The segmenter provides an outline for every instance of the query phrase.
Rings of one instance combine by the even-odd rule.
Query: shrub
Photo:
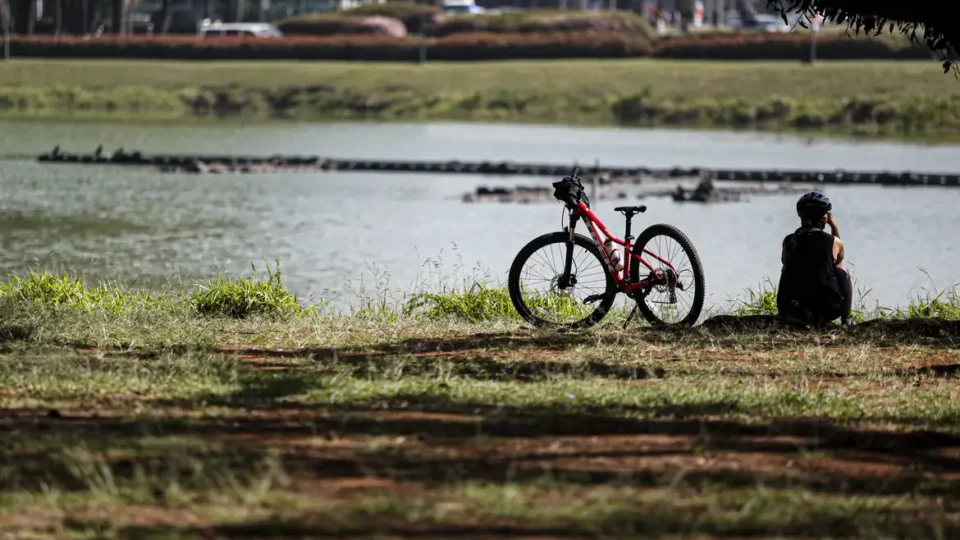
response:
[[[268,270],[267,278],[249,277],[225,278],[221,275],[188,294],[181,290],[165,289],[158,293],[135,289],[117,282],[102,281],[90,286],[83,277],[62,273],[32,272],[24,277],[14,275],[6,282],[0,282],[0,307],[27,305],[57,310],[68,309],[86,312],[97,311],[115,315],[150,311],[179,309],[183,304],[201,314],[239,318],[245,318],[252,315],[286,315],[313,311],[315,307],[303,308],[293,294],[283,286],[278,263],[275,271]]]
[[[294,17],[283,21],[278,24],[278,28],[287,35],[311,35],[322,36],[344,34],[374,34],[400,38],[406,37],[407,33],[406,27],[399,19],[380,16],[358,17],[348,17],[337,14],[319,14]]]
[[[570,58],[584,57],[604,58],[649,56],[654,48],[647,40],[633,35],[611,34],[563,33],[551,34],[528,34],[522,35],[477,33],[454,35],[436,41],[429,51],[429,57],[438,60],[487,60],[521,58]]]
[[[49,308],[61,308],[78,309],[83,311],[102,310],[117,314],[133,310],[173,306],[173,301],[163,294],[156,295],[143,291],[137,291],[117,283],[109,282],[102,282],[94,286],[89,286],[84,278],[63,273],[58,274],[31,272],[25,277],[13,275],[7,283],[0,283],[0,299],[16,302],[25,302]]]
[[[453,290],[436,293],[430,292],[418,293],[412,296],[404,307],[405,315],[418,314],[432,320],[439,320],[453,318],[474,322],[501,320],[520,320],[510,299],[509,291],[504,287],[493,287],[479,282],[463,290]]]
[[[658,37],[655,30],[644,17],[631,12],[603,11],[573,12],[542,10],[535,10],[526,12],[490,15],[476,15],[451,17],[432,30],[431,35],[444,36],[460,33],[484,32],[489,33],[545,33],[568,32],[636,34],[654,43]]]
[[[200,286],[198,290],[190,294],[189,298],[196,311],[202,314],[238,318],[246,318],[253,315],[282,315],[304,311],[296,297],[282,285],[281,274],[278,263],[276,271],[268,270],[267,279],[237,277],[226,279],[219,275],[214,281]]]
[[[710,60],[786,60],[809,59],[811,46],[809,34],[760,34],[715,33],[661,39],[657,44],[655,56],[661,58]],[[817,41],[816,54],[818,59],[829,60],[895,59],[908,60],[922,60],[931,59],[932,55],[925,47],[882,38],[835,36],[821,36]]]
[[[511,301],[509,290],[503,286],[492,286],[482,282],[476,282],[468,287],[434,292],[425,292],[412,295],[404,307],[404,315],[421,316],[431,320],[458,319],[474,323],[489,321],[520,321],[521,319]],[[572,297],[549,294],[541,297],[532,296],[525,299],[532,307],[545,310],[560,316],[579,318],[585,316],[584,306]]]
[[[940,318],[956,320],[960,318],[960,296],[955,288],[950,290],[928,291],[923,295],[919,295],[910,301],[906,308],[880,308],[881,314],[888,317],[913,319],[918,318]]]

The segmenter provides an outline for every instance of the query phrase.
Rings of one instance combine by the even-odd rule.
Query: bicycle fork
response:
[[[566,252],[563,272],[559,278],[558,283],[558,288],[562,290],[576,285],[576,277],[572,275],[572,268],[574,253],[574,237],[576,224],[580,217],[575,213],[571,211],[570,222],[567,228],[568,236],[566,243]]]

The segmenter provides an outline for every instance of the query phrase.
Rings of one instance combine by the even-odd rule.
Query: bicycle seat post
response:
[[[633,239],[631,235],[631,229],[632,219],[634,214],[630,212],[625,212],[625,228],[624,241],[629,244]]]
[[[632,220],[633,216],[646,211],[646,206],[642,205],[637,206],[627,207],[618,207],[613,210],[623,213],[626,219],[624,241],[628,242],[632,240],[631,229]]]

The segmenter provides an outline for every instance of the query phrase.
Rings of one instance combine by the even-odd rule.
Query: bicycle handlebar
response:
[[[584,192],[584,188],[581,180],[579,176],[580,170],[579,166],[574,166],[573,170],[570,176],[564,178],[564,181],[571,181],[579,188],[579,192],[576,194],[569,194],[564,201],[567,205],[569,207],[573,208],[578,206],[581,201],[585,202],[589,207],[589,200]]]

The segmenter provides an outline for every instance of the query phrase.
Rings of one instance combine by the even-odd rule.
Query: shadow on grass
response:
[[[557,355],[573,346],[598,343],[598,336],[588,333],[570,334],[530,335],[503,333],[491,333],[439,340],[407,340],[370,346],[266,349],[219,347],[204,345],[178,345],[166,347],[163,351],[119,348],[97,348],[87,344],[71,343],[67,346],[82,353],[142,360],[155,359],[164,354],[206,353],[219,354],[244,360],[252,372],[297,372],[289,377],[289,384],[294,384],[297,377],[315,377],[320,373],[347,373],[356,377],[383,377],[393,371],[406,376],[433,375],[442,370],[447,375],[488,381],[541,381],[556,377],[578,378],[599,377],[621,380],[633,380],[664,377],[667,373],[661,366],[647,366],[637,363],[627,364],[615,358],[608,362],[593,360],[569,362],[553,360]],[[292,359],[308,359],[316,363],[308,366],[290,364]],[[211,396],[212,401],[231,401],[233,397]],[[520,353],[519,357],[503,358],[507,352]],[[259,392],[251,390],[248,394],[252,399]],[[267,384],[260,380],[254,384]]]
[[[412,376],[432,375],[442,372],[451,376],[476,380],[505,382],[510,381],[532,382],[549,380],[553,378],[602,378],[616,380],[639,380],[664,377],[667,371],[659,366],[647,366],[639,364],[608,363],[594,360],[574,362],[528,359],[506,361],[487,356],[470,356],[451,359],[445,358],[409,356],[400,360],[391,354],[340,355],[335,359],[320,360],[330,362],[318,368],[339,372],[348,371],[352,376],[361,378],[374,377],[381,378],[392,370],[402,370],[403,375]]]
[[[584,331],[577,332],[481,333],[469,336],[438,339],[410,339],[364,347],[305,349],[289,349],[281,351],[250,349],[239,351],[244,354],[268,357],[311,357],[317,360],[358,358],[367,360],[400,355],[425,356],[467,356],[511,351],[525,351],[543,356],[566,351],[578,345],[623,345],[678,344],[694,347],[705,343],[713,347],[724,344],[750,345],[749,338],[763,338],[765,347],[794,347],[810,343],[810,339],[829,335],[831,345],[850,345],[871,344],[882,345],[935,344],[949,347],[960,346],[960,320],[932,319],[873,320],[848,328],[810,329],[772,317],[764,316],[735,317],[719,316],[710,319],[694,329],[674,328],[644,328],[601,334]],[[770,343],[769,337],[780,338],[780,342]]]
[[[440,364],[451,375],[483,380],[504,381],[508,380],[529,381],[543,380],[555,376],[628,380],[665,377],[664,367],[625,363],[621,357],[603,361],[591,359],[579,362],[556,361],[556,357],[578,346],[609,345],[619,347],[678,344],[691,348],[701,346],[775,349],[804,347],[813,343],[823,346],[851,346],[865,344],[880,346],[900,346],[914,344],[960,347],[960,321],[937,319],[874,320],[847,329],[819,330],[798,330],[796,325],[782,323],[776,317],[760,316],[739,317],[717,316],[695,329],[661,329],[647,328],[598,334],[590,331],[566,332],[494,332],[439,339],[407,339],[371,345],[345,347],[262,349],[179,344],[161,350],[99,349],[78,342],[66,345],[86,353],[123,356],[141,359],[155,358],[161,353],[184,354],[190,351],[233,355],[249,360],[255,369],[294,369],[285,360],[296,358],[315,360],[318,371],[346,370],[358,377],[374,376],[399,367],[408,375],[436,373]],[[956,366],[922,366],[900,370],[902,375],[925,374],[950,376],[959,370]],[[28,329],[8,330],[9,340],[23,339]],[[0,326],[0,344],[3,340],[4,327]]]
[[[212,394],[203,399],[210,404],[231,406],[262,403],[300,394],[312,389],[316,389],[325,383],[319,373],[286,371],[263,376],[251,374],[241,374],[241,388],[237,391],[226,395]]]
[[[797,338],[820,336],[826,333],[833,336],[836,345],[871,344],[877,345],[932,344],[953,347],[960,346],[960,320],[936,318],[884,319],[873,319],[845,328],[832,324],[821,328],[809,327],[770,315],[755,315],[743,316],[719,315],[705,321],[692,333],[703,333],[715,338],[747,337],[752,336],[777,336],[785,338]],[[784,344],[790,346],[797,344],[789,339],[785,339]]]
[[[298,517],[282,519],[274,518],[200,528],[157,526],[134,526],[121,529],[117,538],[135,540],[147,538],[232,538],[244,539],[277,538],[380,538],[382,534],[390,538],[442,539],[451,538],[467,538],[481,540],[509,538],[527,539],[536,538],[598,538],[598,534],[579,527],[505,525],[485,524],[457,525],[439,523],[407,524],[402,519],[365,515],[357,518],[355,523],[344,523],[348,520],[340,517],[338,526],[333,524],[329,518],[319,519],[309,513]]]
[[[367,346],[271,350],[267,349],[229,349],[221,352],[255,360],[259,368],[286,369],[280,359],[308,358],[318,362],[314,369],[323,371],[346,370],[357,377],[380,376],[392,369],[401,369],[405,375],[435,374],[441,366],[448,375],[491,381],[538,381],[560,376],[578,378],[598,377],[621,380],[635,380],[664,377],[668,374],[664,366],[625,362],[619,357],[608,360],[557,361],[557,355],[579,345],[648,346],[655,343],[679,343],[694,348],[704,343],[712,347],[727,345],[739,347],[752,346],[751,339],[763,340],[757,345],[763,348],[795,348],[810,344],[811,338],[823,337],[823,331],[772,330],[765,318],[714,318],[719,322],[693,330],[671,329],[647,329],[610,334],[578,333],[521,334],[517,333],[488,333],[437,340],[412,339]],[[829,345],[848,346],[867,343],[882,346],[913,344],[937,344],[944,347],[960,346],[960,321],[917,320],[872,322],[848,329],[836,329],[831,337],[818,343]],[[949,366],[922,366],[899,371],[901,375],[925,374],[948,376],[957,371]],[[743,324],[760,326],[744,329]],[[780,340],[771,342],[771,335]]]
[[[23,341],[29,339],[33,333],[34,329],[32,327],[24,325],[6,323],[0,320],[0,345],[11,342]]]
[[[120,530],[120,539],[164,538],[173,533],[200,538],[371,538],[370,534],[385,534],[391,537],[427,539],[459,538],[467,537],[482,540],[498,538],[607,538],[612,534],[622,538],[651,538],[667,535],[706,536],[716,538],[770,537],[811,538],[834,537],[856,538],[885,537],[909,538],[934,537],[954,538],[960,536],[960,527],[945,521],[933,523],[909,512],[883,508],[859,515],[845,514],[827,515],[808,510],[777,518],[745,516],[741,519],[731,519],[719,512],[712,514],[701,509],[679,506],[666,508],[656,504],[652,508],[620,509],[583,520],[564,520],[564,526],[508,525],[477,523],[458,525],[439,523],[408,524],[399,519],[365,515],[354,524],[332,525],[330,520],[308,514],[286,519],[270,519],[194,529],[170,527],[132,527]]]
[[[320,407],[280,403],[246,404],[221,417],[179,418],[99,418],[69,414],[53,419],[45,411],[24,409],[0,412],[0,432],[5,433],[6,447],[0,451],[0,477],[6,485],[32,489],[54,486],[78,491],[89,487],[89,480],[63,452],[72,448],[91,448],[110,464],[110,477],[122,482],[146,471],[185,487],[197,482],[196,463],[204,463],[205,474],[220,469],[241,476],[249,474],[271,449],[279,449],[282,467],[300,481],[374,476],[432,485],[466,480],[487,483],[554,481],[583,485],[618,483],[644,487],[663,486],[682,476],[681,485],[699,488],[749,489],[757,485],[848,495],[897,495],[947,496],[960,491],[960,479],[936,475],[960,472],[960,435],[927,431],[894,431],[855,429],[806,418],[791,418],[756,424],[714,418],[737,410],[737,404],[724,401],[678,406],[637,407],[630,411],[651,419],[624,418],[586,411],[571,412],[548,407],[502,407],[481,409],[484,405],[453,402],[443,397],[401,393],[390,400],[391,409],[372,407]],[[253,385],[233,396],[241,401],[248,395],[280,397],[299,390],[305,382],[278,376],[273,382]],[[362,441],[371,437],[405,438],[418,443],[379,450],[358,445],[346,454],[322,441]],[[826,453],[822,459],[833,464],[826,470],[786,466],[813,453]],[[142,443],[156,436],[204,442],[200,445],[174,442],[158,453]],[[548,447],[560,437],[575,439],[569,450],[559,451]],[[705,465],[697,460],[714,456],[722,463],[736,462],[738,467]],[[300,439],[316,440],[308,446],[287,444]]]
[[[670,486],[679,490],[677,498],[629,508],[605,508],[588,517],[539,519],[484,517],[485,508],[469,508],[474,517],[468,525],[415,517],[423,512],[407,512],[402,498],[387,511],[351,506],[350,499],[342,499],[335,519],[310,512],[288,513],[288,517],[236,522],[202,527],[136,526],[117,530],[120,538],[194,537],[211,538],[350,538],[376,534],[415,538],[594,537],[599,533],[626,535],[643,533],[644,537],[671,535],[825,537],[932,537],[935,516],[879,504],[866,513],[854,508],[825,512],[822,507],[803,505],[772,514],[767,509],[734,517],[720,510],[707,512],[701,505],[683,503],[694,489],[716,494],[725,490],[750,490],[759,486],[851,497],[895,495],[950,497],[960,489],[960,480],[924,476],[960,470],[958,460],[934,455],[937,450],[956,447],[960,440],[949,435],[860,431],[800,421],[756,425],[711,421],[641,421],[568,414],[543,416],[536,410],[523,416],[514,410],[482,422],[484,434],[515,436],[518,430],[536,438],[552,435],[586,434],[602,437],[619,433],[646,436],[649,447],[617,448],[619,442],[606,449],[560,453],[547,450],[552,439],[536,441],[506,456],[468,445],[476,431],[455,421],[423,418],[394,419],[372,410],[335,411],[303,419],[301,425],[291,426],[290,421],[254,419],[214,424],[207,421],[174,425],[161,423],[153,428],[165,434],[249,435],[218,448],[195,449],[192,457],[243,474],[262,458],[268,445],[277,443],[274,434],[311,436],[335,428],[338,435],[413,434],[438,438],[426,442],[435,449],[456,450],[456,445],[468,443],[459,454],[424,450],[358,451],[350,457],[315,445],[311,450],[288,448],[281,454],[282,466],[300,482],[323,482],[329,479],[375,477],[440,487],[464,480],[490,484],[540,482],[547,478],[553,483],[587,486],[634,486],[642,489]],[[802,451],[832,451],[840,466],[829,474],[776,465],[775,458],[796,458]],[[72,474],[55,455],[13,455],[5,462],[23,464],[33,460],[49,482],[63,482],[53,474]],[[189,490],[193,471],[183,452],[181,460],[150,471]],[[158,456],[133,458],[128,455],[109,464],[113,477],[123,482]],[[743,467],[695,467],[694,448],[697,456],[742,455]],[[913,470],[890,475],[858,474],[860,469],[883,463],[909,465]],[[960,526],[942,519],[937,525],[943,538],[960,536]],[[72,425],[84,437],[110,437],[117,432],[96,435],[89,425]],[[99,427],[112,427],[123,433],[128,427],[101,419]],[[64,419],[58,423],[64,428],[76,420]],[[84,529],[97,524],[75,523]],[[669,442],[664,437],[687,437]]]

